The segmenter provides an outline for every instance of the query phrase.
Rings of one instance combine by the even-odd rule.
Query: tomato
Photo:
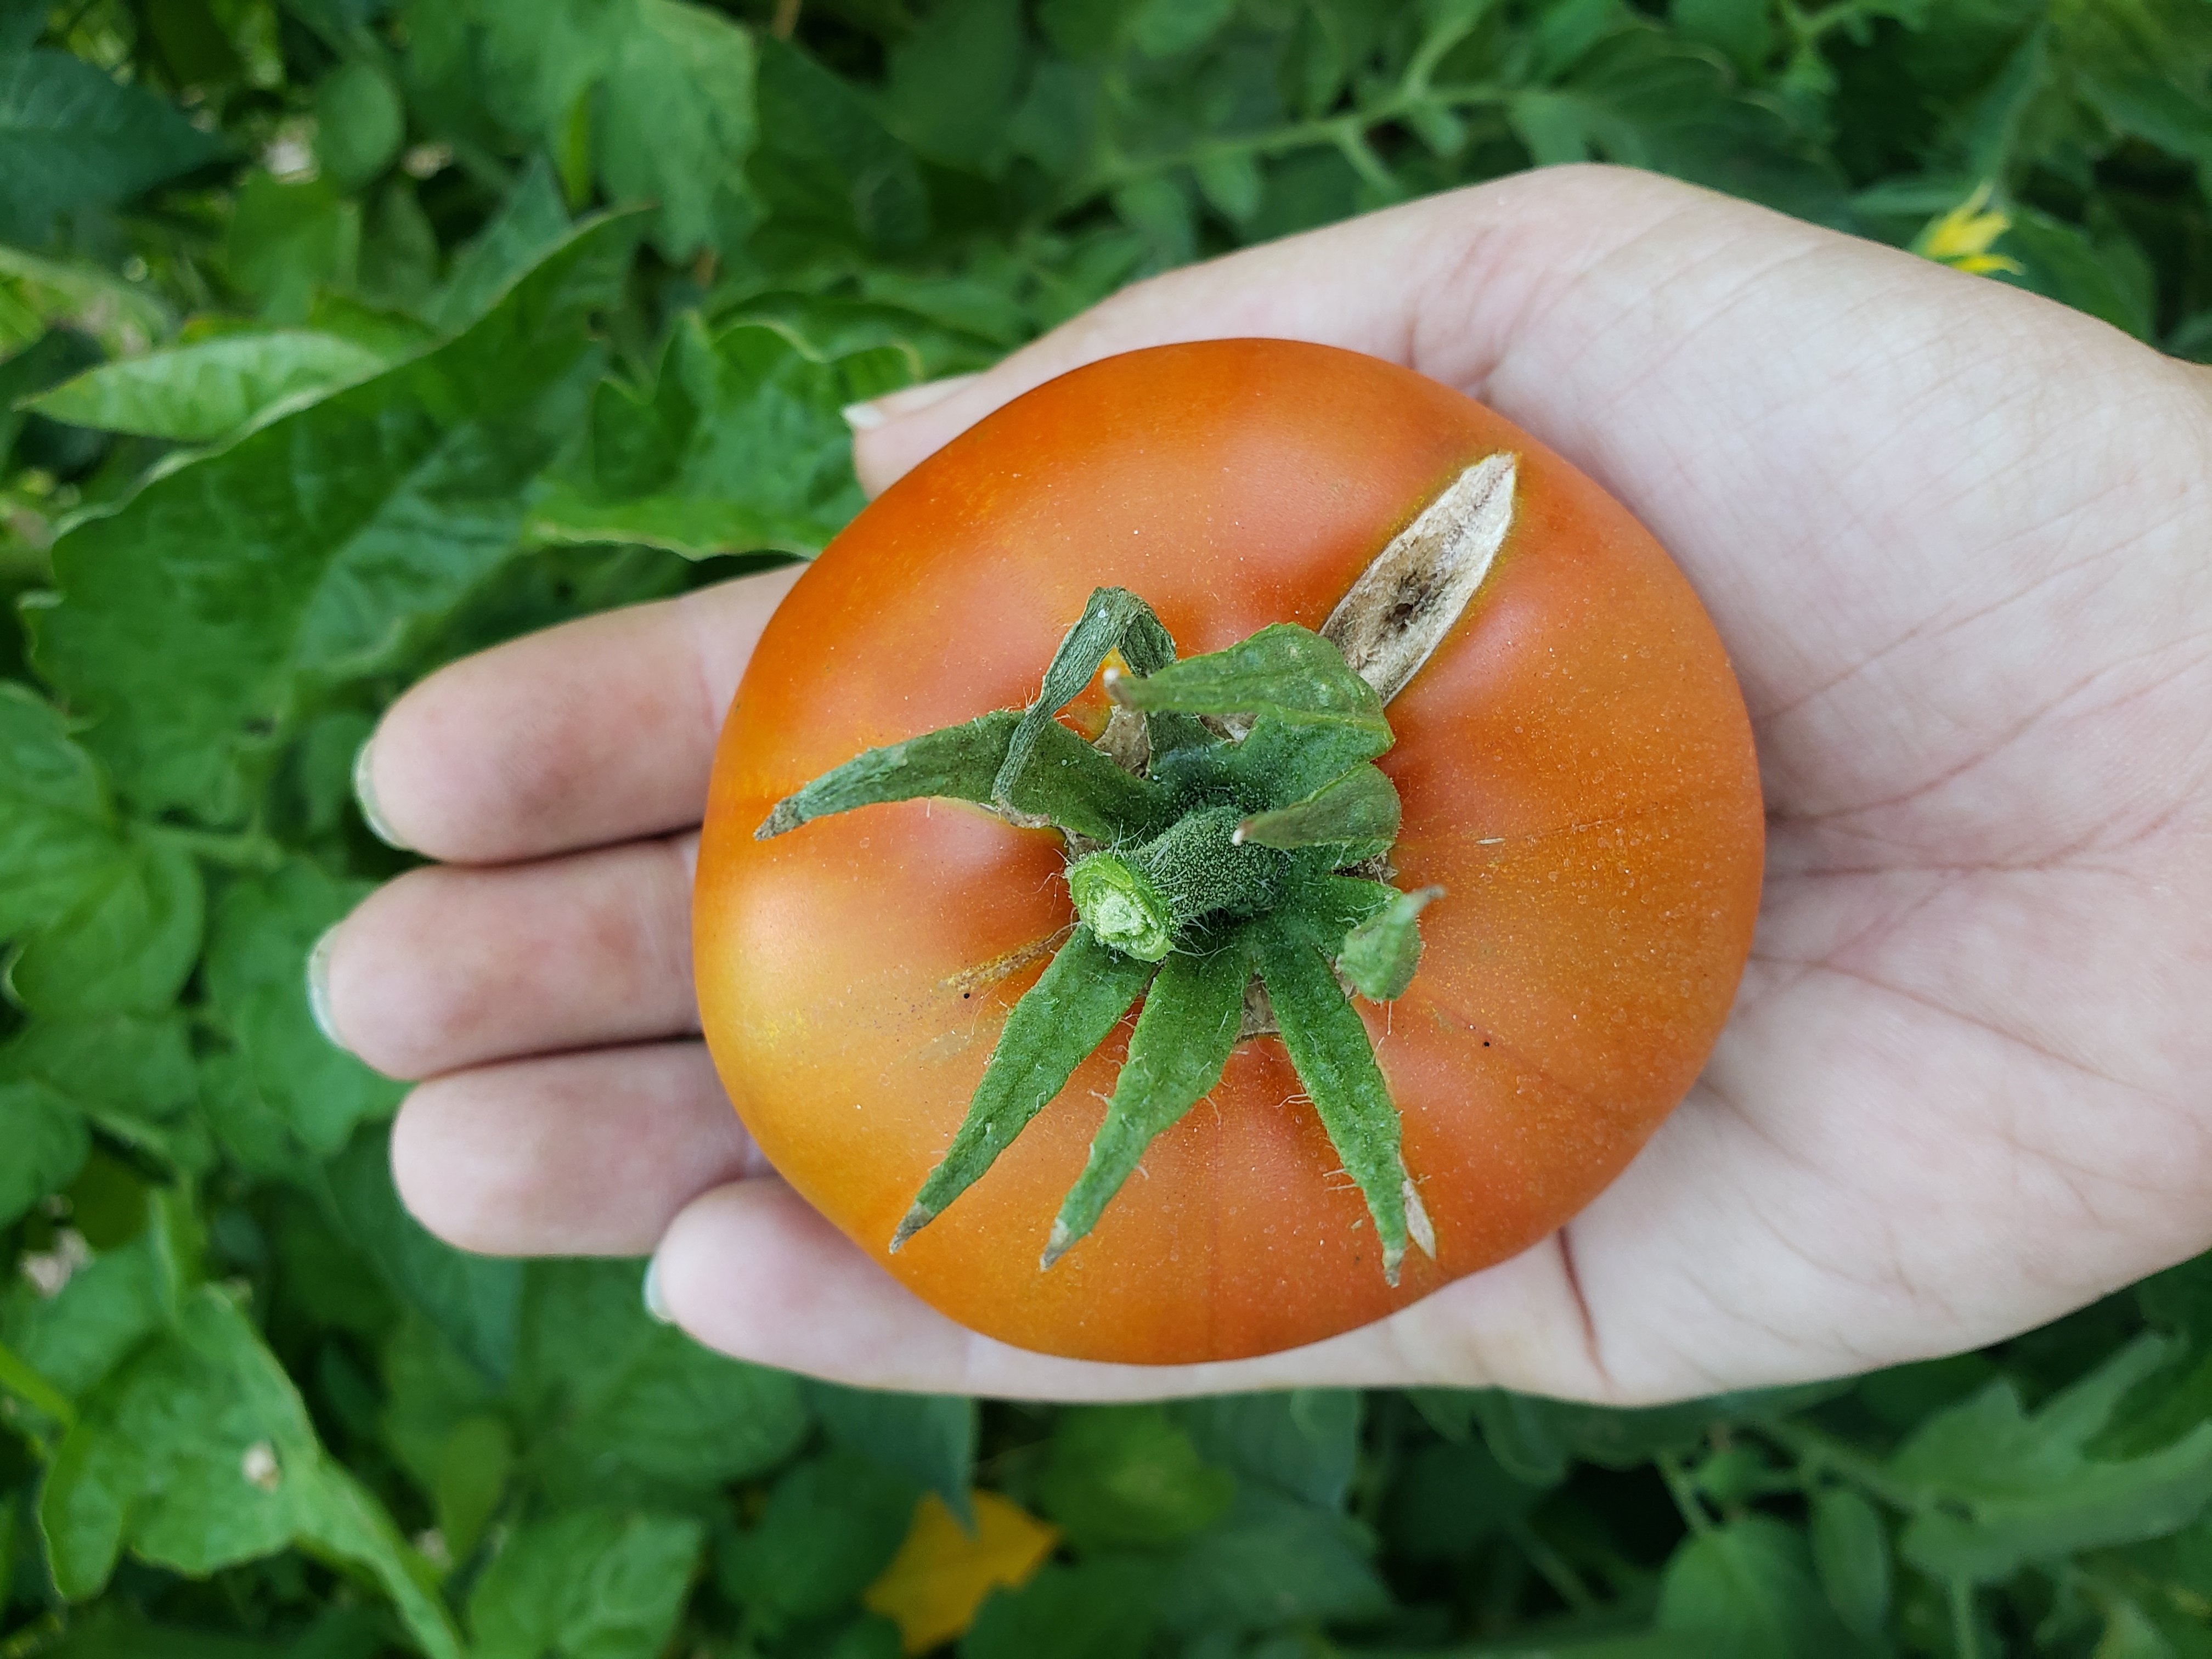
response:
[[[1237,339],[1157,348],[1094,363],[1030,392],[958,437],[868,507],[801,578],[769,623],[738,691],[718,748],[696,886],[694,939],[701,1018],[721,1078],[763,1153],[802,1195],[926,1301],[966,1326],[1025,1348],[1097,1360],[1165,1364],[1243,1358],[1316,1340],[1369,1322],[1543,1240],[1614,1178],[1687,1090],[1722,1027],[1748,951],[1760,884],[1764,823],[1749,721],[1719,639],[1686,581],[1648,532],[1587,477],[1491,410],[1405,369],[1329,347]],[[1008,1015],[1073,922],[1062,837],[941,799],[869,805],[763,841],[753,834],[780,800],[863,750],[1025,704],[1094,588],[1121,586],[1150,602],[1184,656],[1223,650],[1273,623],[1319,628],[1369,563],[1466,469],[1501,453],[1514,459],[1510,526],[1471,602],[1386,710],[1396,743],[1378,762],[1402,799],[1395,884],[1443,891],[1419,918],[1426,951],[1398,1001],[1357,1004],[1402,1122],[1403,1156],[1434,1230],[1434,1258],[1411,1253],[1395,1285],[1378,1269],[1376,1231],[1274,1034],[1243,1037],[1211,1093],[1158,1139],[1089,1237],[1047,1271],[1039,1252],[1097,1133],[1127,1042],[1127,1019],[975,1184],[892,1255],[891,1236],[955,1134]],[[1060,718],[1096,737],[1108,704],[1095,686]]]

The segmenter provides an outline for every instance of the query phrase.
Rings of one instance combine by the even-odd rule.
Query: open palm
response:
[[[746,1357],[876,1385],[1085,1399],[1307,1383],[1486,1382],[1598,1401],[1646,1401],[1850,1371],[1995,1340],[2212,1244],[2212,378],[2036,297],[1644,174],[1584,167],[1539,173],[1400,209],[1145,283],[943,396],[889,399],[856,459],[874,489],[1019,392],[1092,357],[1169,340],[1255,334],[1324,341],[1396,360],[1489,403],[1597,478],[1650,526],[1687,571],[1730,647],[1755,724],[1770,816],[1769,870],[1757,944],[1735,1010],[1698,1085],[1622,1177],[1552,1241],[1363,1330],[1257,1361],[1165,1369],[1084,1364],[1022,1352],[959,1329],[909,1296],[789,1192],[749,1146],[697,1040],[688,958],[689,858],[716,726],[786,574],[576,623],[469,659],[417,687],[386,717],[362,770],[395,836],[447,865],[408,874],[366,902],[324,950],[325,1008],[341,1038],[374,1066],[421,1078],[394,1134],[400,1188],[425,1224],[464,1247],[509,1253],[656,1253],[659,1301],[702,1340]]]

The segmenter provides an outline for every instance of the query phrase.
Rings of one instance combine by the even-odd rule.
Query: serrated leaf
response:
[[[1017,91],[1024,54],[1021,9],[1017,0],[957,0],[933,9],[890,52],[885,110],[891,126],[924,157],[957,166],[975,166],[1001,142]]]
[[[172,1288],[152,1230],[131,1245],[101,1254],[76,1271],[52,1297],[42,1297],[25,1280],[10,1286],[0,1317],[0,1338],[40,1375],[74,1401],[103,1380],[137,1345],[166,1326],[172,1314]]]
[[[212,442],[245,427],[267,409],[302,394],[326,392],[363,380],[387,367],[387,357],[338,336],[302,329],[230,334],[108,364],[87,371],[31,400],[25,407],[50,418],[91,428],[192,443]]]
[[[912,358],[896,348],[880,348],[826,362],[812,357],[781,330],[742,322],[711,336],[696,317],[686,317],[673,331],[651,389],[605,381],[592,394],[587,451],[534,491],[528,528],[533,540],[551,544],[623,542],[666,549],[691,557],[770,549],[811,556],[828,543],[864,502],[850,463],[851,433],[839,411],[913,379]]]
[[[125,85],[65,52],[35,50],[0,55],[0,240],[34,245],[43,241],[55,216],[82,208],[115,206],[157,185],[191,171],[223,153],[223,141],[193,126],[173,106],[138,87]]]
[[[611,198],[623,204],[654,203],[659,209],[650,234],[654,245],[671,259],[687,258],[705,247],[734,245],[752,223],[753,210],[738,191],[757,131],[754,94],[755,55],[751,34],[714,10],[672,0],[633,0],[630,14],[604,68],[594,133],[597,169]]]
[[[572,224],[553,171],[542,157],[534,157],[520,172],[488,224],[456,252],[446,281],[425,308],[426,319],[444,332],[459,332],[485,314],[507,289],[544,258],[571,233]]]
[[[2086,1451],[2131,1388],[2167,1358],[2168,1339],[2141,1336],[2029,1416],[2014,1382],[2002,1377],[1967,1400],[1926,1419],[1891,1459],[1888,1473],[1899,1483],[1926,1494],[1931,1504],[1906,1527],[1899,1547],[1908,1562],[1940,1578],[1987,1582],[2006,1577],[2023,1565],[2160,1535],[2190,1522],[2212,1502],[2212,1422],[2165,1447],[2137,1457],[2106,1461]]]
[[[503,1383],[513,1370],[519,1338],[525,1271],[520,1261],[471,1255],[452,1248],[430,1235],[403,1207],[392,1179],[388,1128],[372,1124],[362,1128],[330,1167],[331,1193],[346,1236],[378,1268],[392,1290],[424,1315],[495,1383]]]
[[[779,1478],[756,1525],[730,1540],[721,1551],[717,1574],[726,1593],[769,1634],[848,1607],[890,1564],[908,1534],[915,1506],[915,1486],[873,1462],[847,1453],[802,1462]],[[963,1487],[958,1495],[964,1509],[969,1495]]]
[[[1215,1522],[1228,1510],[1238,1486],[1231,1472],[1203,1462],[1188,1436],[1158,1405],[1067,1407],[1058,1417],[1037,1491],[1042,1508],[1079,1548],[1088,1551],[1151,1547],[1181,1540]]]
[[[1261,1630],[1306,1621],[1371,1619],[1385,1613],[1392,1604],[1389,1592],[1370,1563],[1372,1542],[1363,1528],[1347,1518],[1282,1496],[1261,1485],[1242,1486],[1227,1516],[1191,1539],[1161,1569],[1158,1600],[1164,1624],[1178,1632]]]
[[[1359,1450],[1364,1396],[1352,1389],[1304,1388],[1273,1393],[1220,1395],[1187,1400],[1168,1408],[1201,1456],[1238,1474],[1263,1481],[1309,1503],[1337,1509],[1345,1503]]]
[[[297,324],[307,317],[319,289],[349,288],[356,278],[362,218],[358,203],[341,194],[331,181],[319,178],[282,180],[263,172],[251,175],[239,191],[225,245],[226,262],[233,282],[258,301],[261,314],[271,322]]]
[[[1814,1493],[1810,1507],[1810,1544],[1817,1575],[1832,1607],[1849,1629],[1871,1640],[1888,1621],[1892,1576],[1889,1540],[1879,1514],[1863,1496],[1848,1488],[1828,1488]]]
[[[684,1516],[592,1507],[556,1516],[520,1530],[480,1577],[468,1603],[476,1659],[647,1659],[662,1651],[674,1627],[703,1546],[703,1531],[698,1521]]]
[[[8,987],[22,1006],[38,1012],[61,1015],[159,1011],[173,1002],[199,954],[205,919],[204,886],[198,865],[187,853],[147,831],[132,830],[120,837],[112,858],[82,886],[73,902],[25,941],[8,969]]]
[[[757,88],[761,137],[745,173],[771,217],[769,246],[782,246],[787,257],[822,246],[878,255],[914,247],[927,234],[931,208],[915,156],[885,127],[859,89],[787,42],[770,38],[759,42]]]
[[[849,1388],[817,1381],[807,1385],[807,1398],[832,1440],[892,1475],[937,1493],[964,1523],[970,1518],[968,1510],[979,1429],[977,1401],[967,1396],[898,1393]]]
[[[72,1600],[95,1594],[108,1579],[119,1552],[196,1577],[301,1542],[364,1565],[398,1603],[415,1637],[434,1659],[459,1659],[460,1647],[436,1601],[418,1582],[406,1547],[380,1505],[347,1472],[325,1460],[299,1394],[234,1302],[206,1287],[185,1300],[172,1329],[144,1345],[80,1403],[79,1415],[49,1464],[39,1505],[56,1584]]]
[[[787,1457],[806,1434],[810,1422],[796,1380],[788,1375],[717,1355],[646,1316],[639,1292],[639,1268],[630,1262],[564,1262],[539,1265],[530,1271],[514,1386],[535,1426],[524,1441],[530,1463],[556,1493],[603,1498],[634,1492],[694,1491],[762,1472]]]
[[[12,1224],[46,1194],[58,1191],[75,1177],[91,1149],[88,1132],[82,1113],[64,1095],[40,1082],[0,1082],[0,1125],[6,1126],[5,1143],[0,1143],[0,1227]]]
[[[235,817],[305,690],[388,665],[422,626],[441,616],[514,550],[522,524],[522,489],[568,431],[597,362],[584,319],[606,296],[628,234],[621,222],[604,220],[575,233],[518,284],[490,314],[450,343],[256,430],[236,443],[160,475],[113,513],[86,521],[56,544],[52,555],[62,600],[37,617],[35,655],[46,675],[98,720],[89,740],[131,794],[150,807],[182,806],[216,822]]]
[[[986,1599],[958,1648],[959,1659],[1030,1659],[1049,1653],[1053,1659],[1139,1659],[1149,1651],[1155,1621],[1156,1574],[1142,1560],[1109,1558],[1066,1565],[1049,1562],[1019,1588],[995,1590]]]
[[[1810,1659],[1852,1654],[1856,1646],[1822,1597],[1813,1575],[1806,1541],[1798,1531],[1767,1516],[1753,1515],[1694,1535],[1669,1560],[1661,1584],[1656,1620],[1659,1630],[1693,1638],[1712,1659],[1765,1659],[1783,1653]]]
[[[325,1159],[343,1147],[362,1121],[389,1115],[404,1090],[331,1045],[317,1029],[306,996],[305,964],[313,943],[367,893],[368,883],[336,880],[305,859],[294,859],[271,875],[230,886],[216,908],[205,973],[210,1000],[240,1048],[251,1087],[307,1152]],[[210,1102],[221,1124],[227,1120],[222,1105]]]

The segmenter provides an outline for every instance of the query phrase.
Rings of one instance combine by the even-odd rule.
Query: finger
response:
[[[721,1088],[702,1044],[679,1042],[522,1060],[457,1073],[419,1086],[404,1101],[392,1133],[392,1156],[395,1180],[405,1205],[430,1231],[460,1249],[501,1255],[641,1254],[651,1249],[675,1215],[700,1192],[766,1170]]]
[[[516,640],[451,665],[408,691],[383,716],[358,770],[366,808],[395,842],[448,862],[502,862],[684,829],[700,821],[716,733],[768,617],[805,567],[787,567],[663,601],[595,616]]]
[[[407,872],[369,896],[326,939],[317,953],[324,1007],[335,1039],[374,1067],[392,1076],[418,1079],[513,1056],[648,1040],[696,1032],[698,1022],[691,981],[689,910],[696,836],[642,842],[519,866],[484,868],[430,866]]]
[[[700,1341],[742,1358],[867,1387],[1072,1401],[1147,1399],[1292,1386],[1372,1386],[1431,1382],[1469,1386],[1497,1383],[1587,1398],[1601,1397],[1607,1382],[1591,1368],[1571,1281],[1555,1243],[1450,1286],[1387,1321],[1310,1346],[1249,1360],[1175,1367],[1092,1364],[1030,1352],[964,1329],[918,1300],[776,1178],[743,1180],[703,1194],[672,1222],[654,1258],[655,1291],[668,1314]]]

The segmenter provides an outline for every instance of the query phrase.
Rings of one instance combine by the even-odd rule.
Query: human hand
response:
[[[521,640],[443,671],[393,706],[364,761],[368,792],[397,838],[442,860],[373,895],[323,951],[324,1006],[337,1035],[373,1066],[417,1078],[393,1137],[400,1190],[429,1227],[462,1247],[511,1254],[655,1252],[659,1299],[699,1339],[743,1357],[872,1385],[1085,1399],[1308,1384],[1480,1383],[1624,1404],[1851,1371],[1999,1339],[2212,1243],[2212,573],[2203,528],[2212,489],[2212,383],[2104,325],[2035,297],[1658,179],[1588,167],[1523,174],[1175,273],[1130,290],[935,401],[895,397],[855,452],[873,489],[1024,389],[1095,356],[1176,339],[1267,334],[1322,341],[1401,362],[1488,403],[1598,479],[1650,527],[1688,573],[1730,647],[1755,725],[1770,817],[1767,879],[1758,939],[1735,1012],[1696,1088],[1620,1180],[1551,1241],[1375,1324],[1305,1349],[1238,1363],[1159,1369],[1087,1364],[1022,1352],[958,1328],[908,1294],[780,1183],[750,1146],[697,1038],[688,955],[690,860],[716,730],[757,635],[793,573],[752,578]]]

